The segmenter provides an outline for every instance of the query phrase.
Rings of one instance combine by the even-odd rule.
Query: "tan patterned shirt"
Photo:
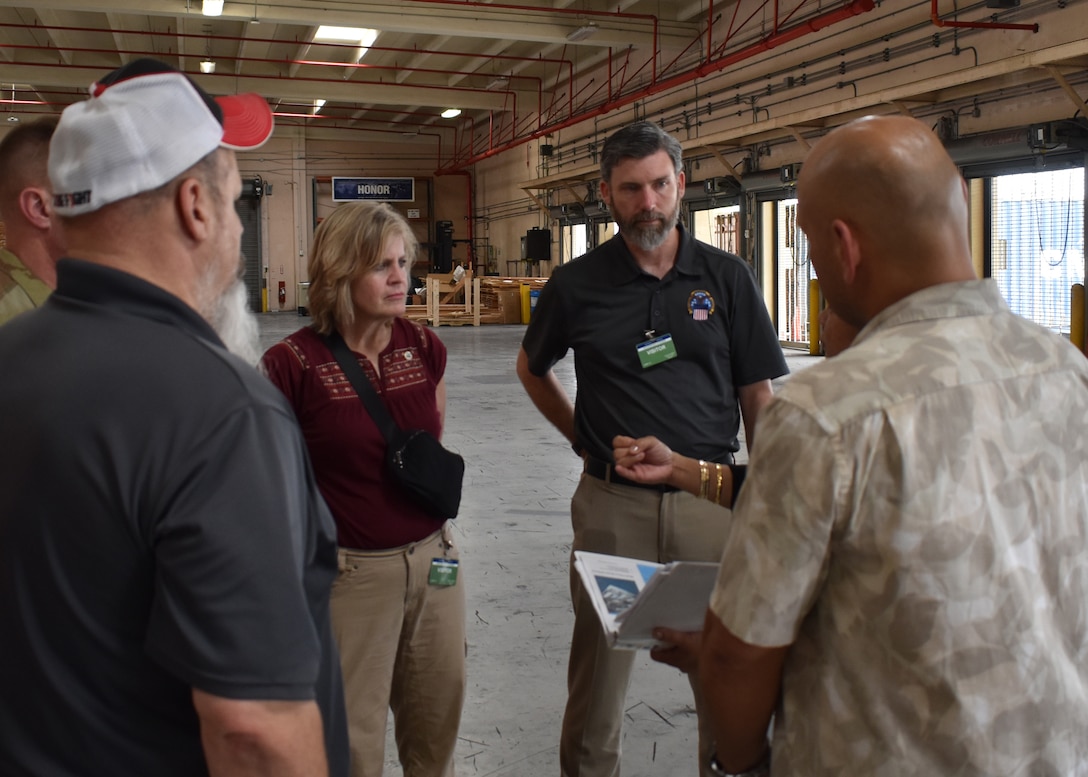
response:
[[[0,324],[5,323],[20,313],[40,306],[51,293],[51,288],[31,273],[15,255],[8,250],[0,248]]]
[[[869,323],[849,350],[792,378],[761,417],[749,478],[742,492],[711,607],[733,633],[753,645],[790,645],[773,742],[773,775],[1088,775],[1088,360],[1066,341],[1011,313],[991,280],[933,286],[896,304]]]

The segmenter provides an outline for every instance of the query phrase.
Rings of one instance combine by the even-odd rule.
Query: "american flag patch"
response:
[[[713,298],[707,290],[694,290],[689,295],[687,307],[689,313],[695,321],[706,321],[714,313],[715,307],[715,303]]]

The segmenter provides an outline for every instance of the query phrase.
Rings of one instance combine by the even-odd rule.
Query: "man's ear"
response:
[[[834,219],[831,225],[839,258],[839,265],[842,281],[847,284],[851,284],[855,281],[861,261],[861,248],[858,235],[851,225],[840,219]]]
[[[51,195],[45,188],[31,186],[23,189],[19,195],[19,208],[25,220],[36,228],[44,231],[50,229],[52,212]]]
[[[181,180],[174,198],[174,202],[181,226],[187,237],[196,242],[203,242],[211,233],[211,225],[212,207],[210,190],[200,179],[193,177]]]
[[[599,190],[601,199],[605,202],[608,207],[611,208],[610,195],[610,190],[607,182],[602,179],[599,184]]]

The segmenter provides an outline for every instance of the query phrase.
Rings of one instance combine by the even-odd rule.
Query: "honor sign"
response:
[[[332,177],[333,202],[368,200],[408,202],[414,201],[414,178],[372,178]]]

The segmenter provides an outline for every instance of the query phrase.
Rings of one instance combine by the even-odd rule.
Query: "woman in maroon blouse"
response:
[[[269,349],[261,361],[265,371],[291,402],[306,440],[320,490],[337,521],[341,569],[331,594],[332,620],[341,655],[350,729],[353,777],[378,777],[382,772],[388,708],[393,709],[397,747],[405,777],[445,777],[454,773],[452,762],[465,689],[465,598],[450,527],[406,496],[385,474],[383,437],[325,343],[323,335],[339,331],[399,427],[425,429],[440,438],[444,421],[446,348],[432,331],[404,318],[409,274],[418,246],[409,224],[387,204],[353,203],[339,206],[316,230],[309,260],[309,309],[314,321]]]

